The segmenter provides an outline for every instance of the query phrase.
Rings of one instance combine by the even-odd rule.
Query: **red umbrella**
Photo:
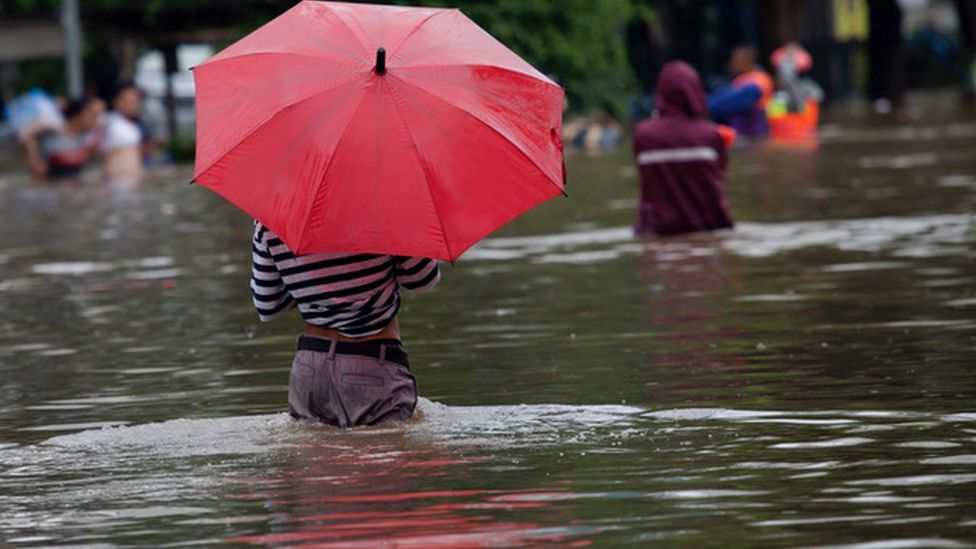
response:
[[[217,192],[275,231],[294,252],[384,253],[454,260],[471,245],[524,211],[562,192],[565,184],[561,140],[562,89],[456,10],[304,1],[195,68],[197,103],[197,151],[194,180]]]

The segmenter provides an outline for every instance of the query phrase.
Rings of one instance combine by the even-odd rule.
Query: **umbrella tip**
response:
[[[386,52],[385,48],[377,48],[376,62],[375,69],[375,73],[381,75],[386,72]]]

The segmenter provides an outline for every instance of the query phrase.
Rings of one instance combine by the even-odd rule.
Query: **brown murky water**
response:
[[[629,231],[637,188],[628,154],[570,159],[572,199],[558,199],[522,218],[447,268],[437,292],[405,300],[404,333],[423,396],[420,418],[407,424],[346,432],[294,423],[283,414],[289,365],[299,320],[259,325],[248,301],[249,220],[202,188],[186,187],[186,171],[160,172],[139,189],[28,187],[17,174],[0,178],[0,510],[0,546],[153,547],[220,546],[410,547],[645,546],[673,547],[744,546],[956,547],[976,545],[976,121],[874,127],[842,122],[825,126],[819,151],[738,150],[728,180],[738,228],[729,232],[638,242]]]

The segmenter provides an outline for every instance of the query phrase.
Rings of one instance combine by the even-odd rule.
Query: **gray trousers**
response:
[[[416,381],[409,369],[405,353],[397,341],[383,342],[347,343],[303,335],[299,340],[299,348],[294,359],[290,376],[288,401],[290,414],[296,418],[316,420],[344,428],[363,425],[372,425],[391,420],[406,420],[412,415],[417,403]]]

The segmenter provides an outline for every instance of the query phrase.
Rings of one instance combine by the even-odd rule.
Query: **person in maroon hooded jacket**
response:
[[[641,198],[635,228],[637,235],[655,234],[666,235],[733,227],[724,190],[727,149],[734,137],[734,131],[708,121],[706,96],[697,72],[687,63],[676,61],[665,65],[660,73],[655,101],[657,116],[639,123],[634,135],[634,153],[640,176]]]

